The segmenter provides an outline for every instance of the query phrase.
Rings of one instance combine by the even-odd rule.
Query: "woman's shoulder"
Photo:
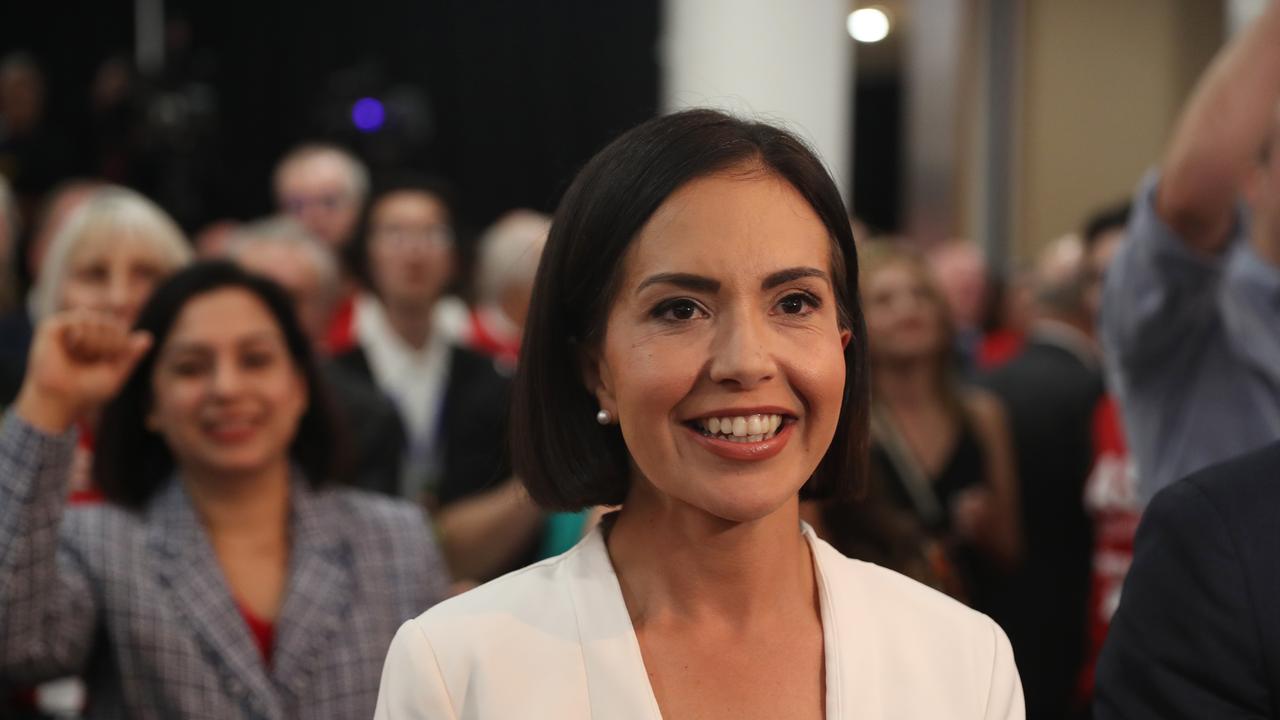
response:
[[[931,639],[939,649],[948,646],[958,648],[986,647],[989,651],[997,635],[1003,639],[1003,633],[990,618],[943,593],[916,580],[873,563],[847,558],[824,542],[822,573],[831,590],[836,610],[873,618],[877,625],[886,629],[895,637],[918,636]]]
[[[608,581],[612,579],[590,577],[590,572],[581,561],[582,543],[563,554],[543,560],[490,581],[436,605],[408,622],[443,655],[480,657],[490,651],[505,653],[522,641],[577,642],[577,628],[574,595],[575,583]]]
[[[429,518],[422,507],[409,501],[366,490],[347,487],[331,487],[313,494],[313,501],[322,504],[324,517],[347,537],[356,541],[358,546],[375,549],[375,553],[388,561],[400,558],[412,558],[415,563],[425,544],[432,541],[433,535]]]
[[[865,680],[869,671],[882,683],[881,699],[905,717],[955,717],[1024,718],[1021,684],[1011,648],[1006,635],[992,619],[921,583],[871,563],[849,559],[827,546],[822,568],[828,587],[838,635],[849,649],[843,660],[852,687]],[[910,692],[923,686],[931,689],[924,695]]]

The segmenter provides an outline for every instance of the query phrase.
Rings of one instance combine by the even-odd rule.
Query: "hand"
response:
[[[116,394],[130,372],[151,344],[151,336],[144,332],[130,332],[127,326],[114,317],[90,312],[68,312],[58,314],[42,323],[37,330],[29,356],[27,373],[15,407],[19,415],[30,424],[46,432],[61,433],[88,412],[99,407]]]
[[[990,490],[984,487],[972,487],[957,493],[952,502],[952,524],[957,536],[971,543],[977,541],[988,531],[991,520],[991,505],[993,501]]]

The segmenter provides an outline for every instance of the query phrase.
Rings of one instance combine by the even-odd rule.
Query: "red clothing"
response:
[[[1093,468],[1086,484],[1085,499],[1086,508],[1094,518],[1095,546],[1093,559],[1092,586],[1089,601],[1089,647],[1080,681],[1080,695],[1085,699],[1092,698],[1096,662],[1106,637],[1112,616],[1116,609],[1125,576],[1132,561],[1134,540],[1141,513],[1137,498],[1136,479],[1127,449],[1118,407],[1113,396],[1107,395],[1101,399],[1094,413],[1093,429],[1095,458]]]
[[[270,665],[273,647],[274,635],[274,624],[259,617],[243,604],[237,601],[237,607],[245,621],[262,656],[265,665]]]
[[[496,359],[509,366],[514,366],[518,358],[521,342],[520,334],[507,338],[501,333],[492,328],[486,323],[482,312],[474,309],[471,313],[468,344],[471,349]]]
[[[979,369],[986,371],[995,370],[1015,357],[1021,350],[1025,342],[1025,334],[1007,329],[997,329],[985,335],[979,345],[976,357],[976,364]]]
[[[68,498],[69,504],[73,505],[94,504],[102,502],[106,499],[99,489],[92,484],[92,478],[88,477],[88,486],[72,490]],[[96,440],[92,429],[87,423],[79,423],[78,430],[77,454],[83,453],[91,459]]]
[[[355,311],[356,293],[351,293],[339,301],[331,319],[326,340],[326,346],[329,353],[335,355],[354,348],[357,341],[355,335]]]

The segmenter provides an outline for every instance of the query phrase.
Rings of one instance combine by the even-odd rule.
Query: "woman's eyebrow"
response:
[[[789,282],[803,278],[816,278],[829,281],[827,273],[818,269],[810,267],[795,267],[778,271],[770,274],[762,281],[761,289],[768,290]]]
[[[671,284],[686,290],[714,293],[720,289],[721,283],[714,279],[698,275],[686,273],[658,273],[647,278],[640,283],[636,290],[637,294],[650,285],[659,284]]]

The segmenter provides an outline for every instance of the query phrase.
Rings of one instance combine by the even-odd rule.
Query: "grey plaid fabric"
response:
[[[292,489],[291,559],[285,598],[276,622],[272,664],[266,667],[229,590],[207,538],[180,483],[172,482],[139,514],[111,505],[66,508],[64,495],[75,437],[42,434],[11,413],[0,422],[0,685],[31,684],[66,675],[81,675],[89,687],[91,718],[371,718],[384,657],[398,626],[445,596],[448,576],[422,513],[407,503],[348,489],[313,491],[299,481]]]

